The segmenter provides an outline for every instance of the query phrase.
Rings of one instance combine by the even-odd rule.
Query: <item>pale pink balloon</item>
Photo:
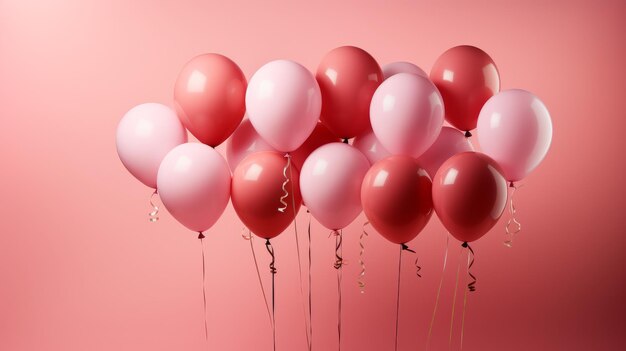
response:
[[[372,165],[378,161],[392,155],[382,145],[371,130],[366,133],[355,138],[352,145],[364,154]]]
[[[274,148],[282,152],[289,152],[295,150],[302,145],[312,132],[320,116],[321,106],[321,94],[319,86],[313,75],[303,66],[295,62],[287,60],[276,60],[266,64],[257,71],[250,80],[246,94],[246,106],[250,121],[261,137]]]
[[[412,63],[408,62],[398,61],[400,62],[395,62],[387,64],[382,68],[383,74],[385,80],[390,77],[396,74],[401,73],[409,73],[418,75],[429,79],[427,72],[426,74],[421,68],[416,65]]]
[[[231,174],[224,158],[212,147],[199,143],[187,143],[178,146],[168,153],[161,164],[158,174],[158,186],[160,198],[167,209],[178,221],[192,231],[201,232],[205,231],[212,227],[221,215],[228,204],[230,193]]]
[[[160,163],[168,152],[178,145],[187,142],[187,132],[174,111],[165,105],[154,103],[144,103],[133,108],[126,113],[118,124],[116,135],[116,144],[118,156],[128,171],[136,178],[146,185],[152,188],[157,188],[157,175]]]
[[[255,152],[268,151],[276,151],[273,147],[266,142],[256,131],[252,125],[249,119],[244,119],[227,142],[226,157],[231,170],[232,172],[242,160],[248,155]]]
[[[423,154],[418,159],[419,164],[424,168],[433,180],[437,171],[444,162],[451,157],[461,152],[474,151],[473,147],[468,138],[465,137],[463,132],[451,127],[444,126],[441,131],[438,137],[431,147]]]
[[[490,98],[483,107],[478,118],[477,135],[481,149],[501,166],[508,181],[513,182],[523,179],[540,164],[548,152],[552,138],[552,121],[548,110],[540,99],[528,91],[516,89],[502,91]]]
[[[313,216],[324,226],[329,229],[336,230],[344,228],[358,216],[362,210],[360,195],[362,181],[369,168],[369,163],[366,157],[357,149],[347,144],[336,142],[321,146],[317,149],[306,159],[300,174],[300,188],[303,200]]]
[[[377,138],[385,148],[392,154],[405,155],[417,158],[434,143],[442,127],[444,119],[444,107],[441,95],[433,83],[427,78],[418,75],[407,73],[399,73],[384,81],[377,89],[372,99],[370,113],[372,128]]]

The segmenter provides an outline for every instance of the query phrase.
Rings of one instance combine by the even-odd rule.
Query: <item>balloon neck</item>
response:
[[[468,242],[463,242],[461,246],[464,248],[467,248],[468,246]]]
[[[350,143],[349,142],[348,138],[344,138],[342,142],[346,144]]]
[[[401,250],[408,251],[414,253],[415,253],[415,251],[411,249],[404,243],[400,244],[401,246]]]
[[[509,187],[514,188],[515,188],[515,185],[513,181],[510,181],[509,183]]]
[[[472,136],[471,132],[470,131],[466,131],[464,135],[467,139],[468,138]]]
[[[198,232],[199,233],[198,238],[199,239],[204,239],[205,237],[205,236],[202,232]]]

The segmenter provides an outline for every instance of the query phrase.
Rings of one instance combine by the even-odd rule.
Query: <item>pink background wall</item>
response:
[[[490,53],[501,70],[503,88],[524,87],[540,96],[552,112],[555,133],[548,159],[526,180],[518,198],[519,215],[524,227],[512,250],[502,246],[504,221],[476,244],[478,291],[469,297],[464,350],[614,350],[626,347],[625,235],[624,206],[626,79],[626,4],[622,1],[378,1],[258,1],[70,1],[0,0],[0,161],[0,350],[205,350],[202,313],[200,242],[164,212],[157,225],[147,222],[149,190],[131,177],[117,159],[113,137],[117,122],[128,108],[145,101],[170,103],[176,73],[189,58],[203,52],[220,52],[236,60],[248,77],[265,62],[278,58],[291,58],[314,70],[324,53],[346,43],[363,47],[383,64],[396,60],[411,60],[428,71],[439,53],[456,44],[475,44]],[[270,332],[247,242],[240,238],[241,224],[230,207],[208,235],[207,246],[210,350],[270,350]],[[373,233],[367,240],[367,293],[361,296],[355,283],[361,217],[345,231],[344,319],[344,350],[388,350],[393,349],[397,248]],[[404,261],[400,339],[400,350],[423,349],[441,267],[446,232],[435,217],[413,243],[421,260],[423,279],[416,280],[410,258]],[[291,230],[275,240],[278,264],[277,321],[279,350],[305,350],[304,330],[297,279],[294,236]],[[314,350],[336,349],[336,294],[332,239],[314,222]],[[432,349],[446,349],[455,268],[460,248],[453,242]],[[260,242],[256,242],[264,275],[268,258]],[[298,218],[299,229],[306,228],[305,213]]]

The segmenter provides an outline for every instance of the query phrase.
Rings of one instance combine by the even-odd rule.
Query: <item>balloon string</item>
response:
[[[263,282],[261,276],[255,251],[253,243],[253,237],[250,230],[248,230],[248,235],[245,235],[246,228],[244,228],[242,232],[242,237],[250,242],[250,246],[253,258],[258,279],[260,288],[266,308],[270,324],[272,326],[272,315],[270,310],[269,305],[265,291]]]
[[[289,182],[290,181],[288,175],[287,177],[287,172],[290,168],[291,164],[291,157],[289,153],[285,153],[284,157],[287,158],[287,162],[283,169],[283,173],[284,181],[282,184],[282,188],[283,194],[280,198],[280,202],[282,205],[282,207],[279,207],[278,210],[279,211],[284,213],[286,210],[288,206],[287,202],[285,200],[289,195],[289,193],[286,188],[286,187]],[[295,211],[295,207],[294,205],[294,209]]]
[[[311,244],[311,215],[309,210],[307,208],[308,220],[308,298],[309,320],[309,332],[310,336],[309,345],[309,350],[312,350],[313,333],[312,324],[312,278],[311,269],[312,265]]]
[[[365,228],[371,223],[367,220],[363,225],[363,229],[359,239],[360,252],[359,253],[359,264],[361,268],[360,272],[357,279],[357,282],[360,289],[360,293],[363,294],[365,293],[365,288],[366,284],[364,279],[366,272],[366,268],[364,260],[364,254],[365,250],[364,241],[365,237],[369,235]]]
[[[158,192],[156,189],[151,195],[149,201],[150,205],[153,209],[148,215],[149,222],[154,223],[158,221],[159,219],[158,212],[159,214],[159,207],[154,204],[153,201],[153,197],[158,196]]]
[[[297,215],[295,201],[295,196],[291,196],[293,213],[294,231],[295,235],[296,247],[298,263],[298,269],[300,285],[300,292],[302,304],[302,308],[305,325],[305,332],[307,345],[309,351],[311,350],[311,343],[309,334],[310,328],[310,316],[307,316],[307,311],[305,305],[304,299],[303,284],[302,267],[300,249],[298,233],[297,226]],[[284,155],[288,158],[287,165],[289,169],[289,179],[293,178],[292,168],[289,154]],[[292,181],[291,184],[291,193],[294,194],[294,186]],[[288,179],[284,184],[283,182],[283,188],[289,180]]]
[[[446,269],[448,255],[449,243],[449,238],[450,237],[446,236],[446,247],[444,256],[442,272],[437,292],[436,297],[434,308],[428,332],[426,350],[430,349],[429,348],[435,319],[439,301],[445,273]]]
[[[207,310],[206,287],[206,273],[205,256],[205,252],[203,242],[203,240],[205,237],[203,233],[199,232],[198,238],[200,241],[202,251],[202,279],[203,295],[204,317],[205,340],[208,347],[208,331]]]
[[[341,350],[341,337],[342,325],[341,321],[342,311],[342,292],[341,288],[342,278],[342,268],[344,263],[342,256],[342,231],[333,230],[330,235],[335,235],[335,241],[336,239],[335,248],[335,262],[333,266],[337,271],[338,302],[338,347],[339,351]]]
[[[521,223],[517,220],[516,215],[516,208],[514,204],[514,196],[517,189],[523,186],[517,186],[512,182],[510,182],[510,188],[512,188],[509,203],[509,211],[511,218],[507,222],[505,229],[505,238],[504,245],[510,248],[513,244],[513,240],[515,235],[521,231]]]
[[[267,250],[271,257],[271,261],[269,265],[271,276],[271,281],[272,287],[271,285],[272,311],[272,327],[273,349],[275,351],[276,349],[276,333],[275,310],[275,275],[277,272],[275,265],[275,259],[274,250],[271,244],[269,239],[266,239],[265,245]]]
[[[398,351],[398,339],[399,319],[400,298],[401,276],[401,269],[402,257],[402,253],[405,249],[405,245],[401,243],[398,264],[398,271],[397,294],[396,306],[395,341],[395,345],[394,350]]]
[[[468,243],[467,248],[468,248],[467,265],[467,272],[470,277],[473,281],[468,284],[468,289],[466,289],[464,294],[463,311],[462,316],[461,333],[460,346],[460,350],[462,350],[464,337],[464,333],[465,315],[466,311],[467,301],[468,292],[472,292],[476,290],[475,289],[476,278],[471,274],[470,269],[474,262],[474,253]]]
[[[460,259],[458,260],[457,271],[455,281],[455,286],[453,296],[453,301],[451,315],[450,327],[449,338],[449,348],[451,348],[452,344],[452,339],[454,320],[454,315],[456,304],[456,300],[459,282],[460,265],[461,261]]]

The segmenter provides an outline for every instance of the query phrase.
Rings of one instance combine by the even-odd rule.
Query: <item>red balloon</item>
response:
[[[388,240],[397,244],[404,244],[415,238],[422,230],[428,222],[433,212],[432,193],[432,183],[426,171],[420,167],[416,160],[407,156],[392,156],[379,161],[372,166],[366,175],[362,184],[361,197],[364,212],[373,227]]]
[[[237,214],[244,224],[257,236],[267,239],[274,238],[285,230],[294,219],[301,206],[301,197],[299,185],[299,173],[295,167],[291,167],[291,172],[287,171],[287,175],[290,181],[286,184],[286,189],[289,195],[284,200],[287,204],[286,210],[281,213],[278,209],[284,207],[280,200],[284,193],[282,187],[284,181],[283,170],[288,160],[281,154],[270,151],[249,154],[235,169],[232,180],[231,197],[233,206]],[[295,200],[295,209],[291,200]]]
[[[471,152],[465,152],[456,155],[447,160],[438,170],[433,181],[433,199],[435,211],[448,231],[457,239],[464,242],[474,241],[481,237],[493,227],[504,211],[507,199],[507,183],[498,164],[491,158],[481,153]]]
[[[460,130],[468,132],[476,128],[479,114],[482,107],[486,101],[500,90],[500,78],[496,65],[489,55],[480,49],[472,46],[457,46],[446,51],[436,60],[429,76],[441,93],[445,108],[446,120],[455,127]]]
[[[341,141],[339,138],[332,134],[332,132],[324,125],[319,121],[312,133],[303,144],[303,145],[291,153],[292,159],[292,163],[300,170],[301,170],[305,160],[311,153],[319,147],[328,143]]]
[[[316,78],[320,86],[323,101],[322,105],[321,120],[330,130],[334,134],[342,138],[351,138],[366,132],[370,127],[370,120],[369,113],[372,96],[377,88],[383,80],[383,75],[380,67],[374,58],[369,53],[359,48],[351,46],[344,46],[335,49],[326,54],[317,70]]]
[[[245,96],[247,84],[246,78],[240,68],[227,57],[217,54],[204,54],[195,57],[184,66],[175,83],[174,94],[175,108],[180,119],[187,129],[201,142],[213,147],[219,145],[231,135],[240,123],[245,113]]]

